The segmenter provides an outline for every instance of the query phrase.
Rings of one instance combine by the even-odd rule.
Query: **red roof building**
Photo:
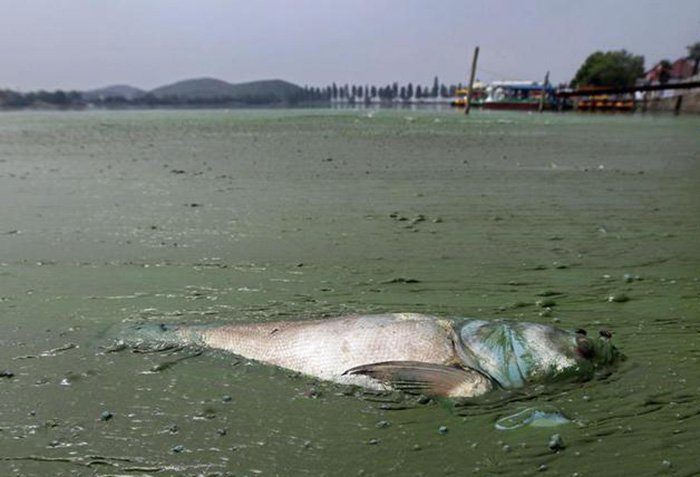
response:
[[[673,79],[685,79],[693,76],[694,61],[688,58],[680,58],[673,63],[671,68],[670,77]]]
[[[673,62],[667,72],[667,80],[682,80],[693,76],[694,61],[688,58],[680,58]],[[664,68],[663,62],[659,62],[646,72],[644,78],[650,82],[659,82],[663,74]]]

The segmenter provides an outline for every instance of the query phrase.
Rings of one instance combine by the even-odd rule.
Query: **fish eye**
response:
[[[583,336],[579,336],[576,340],[576,344],[575,351],[578,355],[584,358],[589,360],[593,358],[594,354],[594,347],[590,340]]]

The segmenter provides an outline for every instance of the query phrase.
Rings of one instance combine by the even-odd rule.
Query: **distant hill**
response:
[[[198,78],[185,80],[159,87],[149,91],[149,94],[154,96],[160,99],[172,97],[176,97],[184,99],[211,99],[231,96],[231,92],[233,85],[222,80],[211,78]]]
[[[298,98],[304,91],[301,87],[282,80],[266,80],[235,84],[212,78],[199,78],[181,81],[154,89],[148,93],[159,99],[169,99],[176,98],[180,100],[193,102],[202,101],[227,100],[236,102],[255,103],[268,103],[292,101]]]
[[[93,90],[82,92],[82,97],[86,100],[91,101],[110,98],[115,98],[120,97],[130,101],[142,97],[146,94],[146,91],[138,88],[127,85],[113,85]]]
[[[274,98],[278,101],[287,101],[296,99],[304,92],[303,88],[289,82],[277,79],[271,80],[263,80],[244,83],[233,84],[234,98],[253,100],[259,99],[261,100]]]

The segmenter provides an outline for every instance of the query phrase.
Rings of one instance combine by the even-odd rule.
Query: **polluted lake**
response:
[[[194,476],[315,475],[562,475],[699,475],[700,467],[694,452],[700,431],[700,117],[493,113],[475,111],[468,117],[452,111],[215,110],[209,111],[28,112],[0,114],[0,475],[189,475]],[[533,322],[610,337],[625,359],[587,381],[544,384],[492,392],[474,399],[447,399],[343,386],[220,351],[190,347],[141,350],[116,346],[119,331],[132,325],[234,324],[327,319],[341,315],[396,312]]]

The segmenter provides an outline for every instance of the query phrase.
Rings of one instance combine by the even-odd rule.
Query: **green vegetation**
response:
[[[184,99],[196,99],[205,100],[232,96],[232,91],[233,85],[221,80],[210,78],[199,78],[186,80],[163,86],[150,91],[149,94],[157,98],[161,99],[178,97]]]
[[[0,90],[0,107],[17,108],[32,107],[45,107],[68,108],[82,105],[83,102],[81,93],[77,91],[67,91],[58,90],[51,92],[42,90],[37,92],[32,92],[24,94],[10,90]]]
[[[83,99],[87,101],[95,101],[104,98],[113,98],[120,97],[130,101],[142,97],[147,93],[144,90],[127,85],[113,85],[94,90],[82,92]]]
[[[311,92],[291,83],[280,80],[267,80],[236,84],[232,84],[221,80],[210,78],[202,78],[181,81],[176,83],[157,88],[148,93],[144,99],[150,103],[175,105],[182,104],[260,104],[295,104],[302,101],[316,99]]]
[[[598,51],[590,55],[579,69],[571,83],[572,87],[591,86],[601,86],[622,87],[634,85],[636,79],[642,76],[644,72],[644,57],[631,54],[625,50],[604,52]]]

